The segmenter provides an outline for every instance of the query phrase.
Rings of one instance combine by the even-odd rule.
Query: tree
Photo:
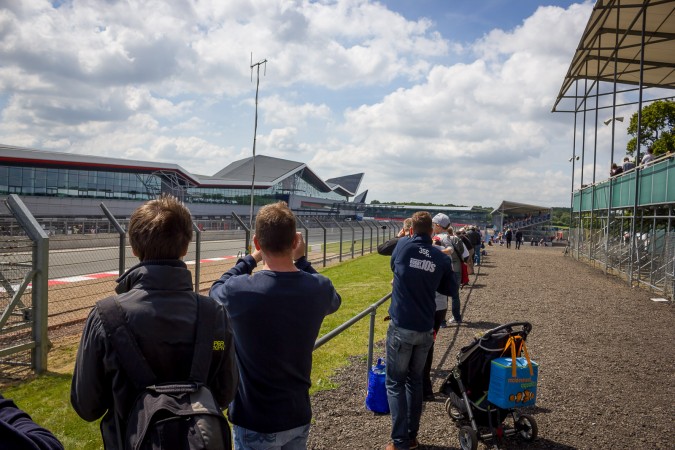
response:
[[[644,153],[650,146],[655,156],[675,151],[675,102],[668,100],[658,100],[642,108],[641,127],[641,153]],[[629,135],[633,136],[627,144],[627,153],[633,155],[637,147],[638,112],[632,115],[627,131]]]

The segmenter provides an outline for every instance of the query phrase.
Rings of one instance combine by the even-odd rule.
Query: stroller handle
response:
[[[508,328],[518,327],[522,327],[524,332],[527,334],[531,333],[532,327],[531,323],[527,322],[512,322],[497,327],[487,331],[483,336],[483,338],[488,338],[494,333],[501,330]]]

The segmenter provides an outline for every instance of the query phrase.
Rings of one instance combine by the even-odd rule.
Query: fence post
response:
[[[296,220],[305,231],[305,254],[306,258],[308,256],[309,238],[308,229],[299,217],[296,216]]]
[[[356,222],[362,230],[361,243],[361,256],[365,255],[364,254],[365,238],[365,229],[361,222],[359,221]]]
[[[379,233],[380,227],[379,222],[375,222],[376,237],[377,246],[378,245],[380,245],[379,238]]]
[[[33,277],[32,286],[33,327],[32,332],[35,345],[31,352],[32,366],[37,373],[41,374],[47,371],[47,354],[49,349],[48,332],[48,286],[49,264],[49,238],[46,233],[38,223],[25,205],[16,194],[10,194],[5,203],[26,233],[35,244],[33,251],[33,266],[35,273]]]
[[[343,238],[343,229],[335,219],[333,219],[333,221],[338,228],[339,230],[339,234],[340,238],[339,243],[339,262],[342,262],[342,258],[343,242],[342,244]]]
[[[327,228],[320,222],[318,218],[314,218],[323,231],[323,267],[326,267],[326,255],[327,235]]]
[[[367,369],[367,376],[369,379],[369,373],[373,363],[374,341],[375,326],[376,314],[376,308],[373,308],[370,313],[369,339],[368,346]]]
[[[251,231],[242,220],[235,212],[232,212],[232,215],[239,224],[239,225],[243,227],[246,233],[245,242],[245,255],[249,255],[251,248],[250,249],[251,241]]]
[[[373,234],[373,229],[369,221],[364,223],[368,226],[370,233],[370,253],[374,252],[373,251],[373,244],[372,240]]]
[[[351,231],[351,259],[354,259],[355,236],[355,229],[351,222],[346,222],[349,227],[350,227]]]
[[[120,276],[125,272],[125,261],[126,237],[126,233],[124,229],[108,209],[104,203],[100,203],[100,206],[107,218],[112,223],[119,235],[119,255],[118,272]]]
[[[194,291],[198,294],[200,291],[200,273],[201,265],[200,261],[201,257],[201,231],[197,225],[193,221],[192,225],[196,236],[195,241],[195,282]]]

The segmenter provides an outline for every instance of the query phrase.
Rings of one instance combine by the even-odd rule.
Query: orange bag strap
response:
[[[505,346],[502,356],[510,349],[511,356],[512,360],[512,377],[515,378],[517,374],[517,363],[516,359],[523,351],[525,354],[531,376],[535,375],[532,366],[528,351],[522,336],[517,335],[515,336],[510,336]]]

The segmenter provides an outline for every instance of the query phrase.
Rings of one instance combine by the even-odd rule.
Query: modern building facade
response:
[[[254,162],[252,157],[233,162],[212,176],[192,174],[179,165],[46,151],[0,145],[0,197],[18,194],[36,217],[79,217],[100,216],[102,201],[115,216],[127,217],[140,203],[164,193],[174,195],[189,205],[193,215],[204,217],[221,217],[233,213],[249,215]],[[286,202],[298,215],[339,215],[341,209],[337,206],[352,203],[363,178],[363,173],[350,175],[325,181],[304,163],[259,155],[255,159],[254,207],[258,207],[281,200]],[[366,195],[360,195],[358,199],[364,200]]]

